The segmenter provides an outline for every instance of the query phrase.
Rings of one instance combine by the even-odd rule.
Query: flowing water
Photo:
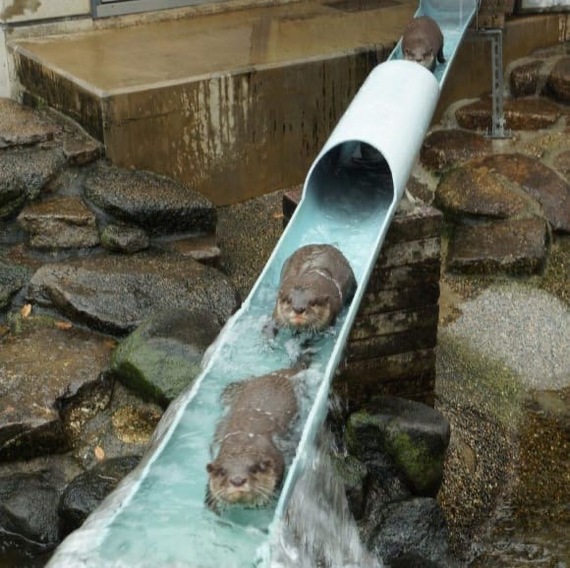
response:
[[[343,482],[334,465],[333,449],[334,445],[333,434],[323,429],[316,444],[311,448],[308,465],[297,482],[287,508],[287,513],[275,532],[267,550],[266,567],[274,568],[382,568],[383,563],[368,553],[361,541],[357,526],[348,505]]]

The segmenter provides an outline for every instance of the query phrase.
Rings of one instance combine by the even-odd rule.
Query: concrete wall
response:
[[[90,12],[90,0],[0,0],[0,97],[11,97],[15,94],[14,85],[14,76],[12,72],[12,65],[9,52],[7,48],[7,42],[13,34],[22,35],[29,33],[35,35],[42,35],[42,33],[52,33],[54,29],[53,23],[68,18],[75,18],[80,17],[89,18]],[[81,24],[77,22],[71,25],[66,23],[67,30],[72,31],[79,28]]]

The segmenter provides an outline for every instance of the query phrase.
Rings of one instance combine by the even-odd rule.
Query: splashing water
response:
[[[316,445],[311,448],[307,466],[297,482],[288,505],[285,517],[275,528],[272,540],[262,552],[261,566],[269,568],[383,568],[382,562],[371,555],[362,544],[357,526],[348,505],[343,481],[334,464],[334,445],[333,434],[324,428]]]

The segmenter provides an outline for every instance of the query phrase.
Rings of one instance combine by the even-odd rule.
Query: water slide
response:
[[[306,465],[308,451],[325,418],[330,387],[372,271],[436,107],[439,95],[466,29],[476,11],[478,0],[422,0],[415,16],[428,15],[437,20],[444,35],[445,63],[438,65],[434,73],[413,62],[403,60],[399,43],[387,61],[372,70],[308,171],[300,203],[247,299],[226,325],[209,354],[203,370],[190,389],[172,403],[157,428],[150,449],[140,463],[79,529],[67,537],[50,560],[48,567],[147,567],[238,568],[264,564],[260,554],[278,520],[282,519],[295,484]],[[267,507],[255,509],[233,507],[220,516],[204,505],[207,482],[206,464],[211,460],[211,443],[223,408],[219,400],[227,384],[290,366],[300,350],[298,338],[284,331],[272,342],[260,332],[273,310],[281,269],[286,258],[301,246],[311,243],[329,243],[340,249],[351,263],[358,285],[353,301],[330,330],[314,341],[311,365],[295,377],[301,416],[295,435],[289,442],[290,462],[279,498]]]

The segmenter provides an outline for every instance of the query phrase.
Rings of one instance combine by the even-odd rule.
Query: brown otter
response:
[[[311,244],[299,248],[285,262],[282,269],[280,283],[272,319],[271,332],[276,335],[280,327],[287,327],[297,331],[320,331],[333,324],[345,303],[351,299],[356,287],[356,281],[351,267],[344,255],[334,246],[326,244]]]
[[[222,503],[255,506],[264,505],[270,500],[281,483],[285,466],[283,456],[274,443],[274,436],[285,434],[297,412],[297,400],[290,378],[299,372],[299,368],[278,370],[272,373],[231,384],[224,393],[224,401],[229,404],[228,412],[218,425],[215,438],[219,446],[218,456],[206,466],[209,476],[209,494],[207,499],[209,506],[216,510]]]
[[[440,28],[435,20],[427,16],[422,16],[413,19],[409,22],[404,32],[401,45],[404,59],[416,62],[427,68],[433,72],[436,66],[436,60],[440,63],[444,63],[443,46],[444,39]]]

